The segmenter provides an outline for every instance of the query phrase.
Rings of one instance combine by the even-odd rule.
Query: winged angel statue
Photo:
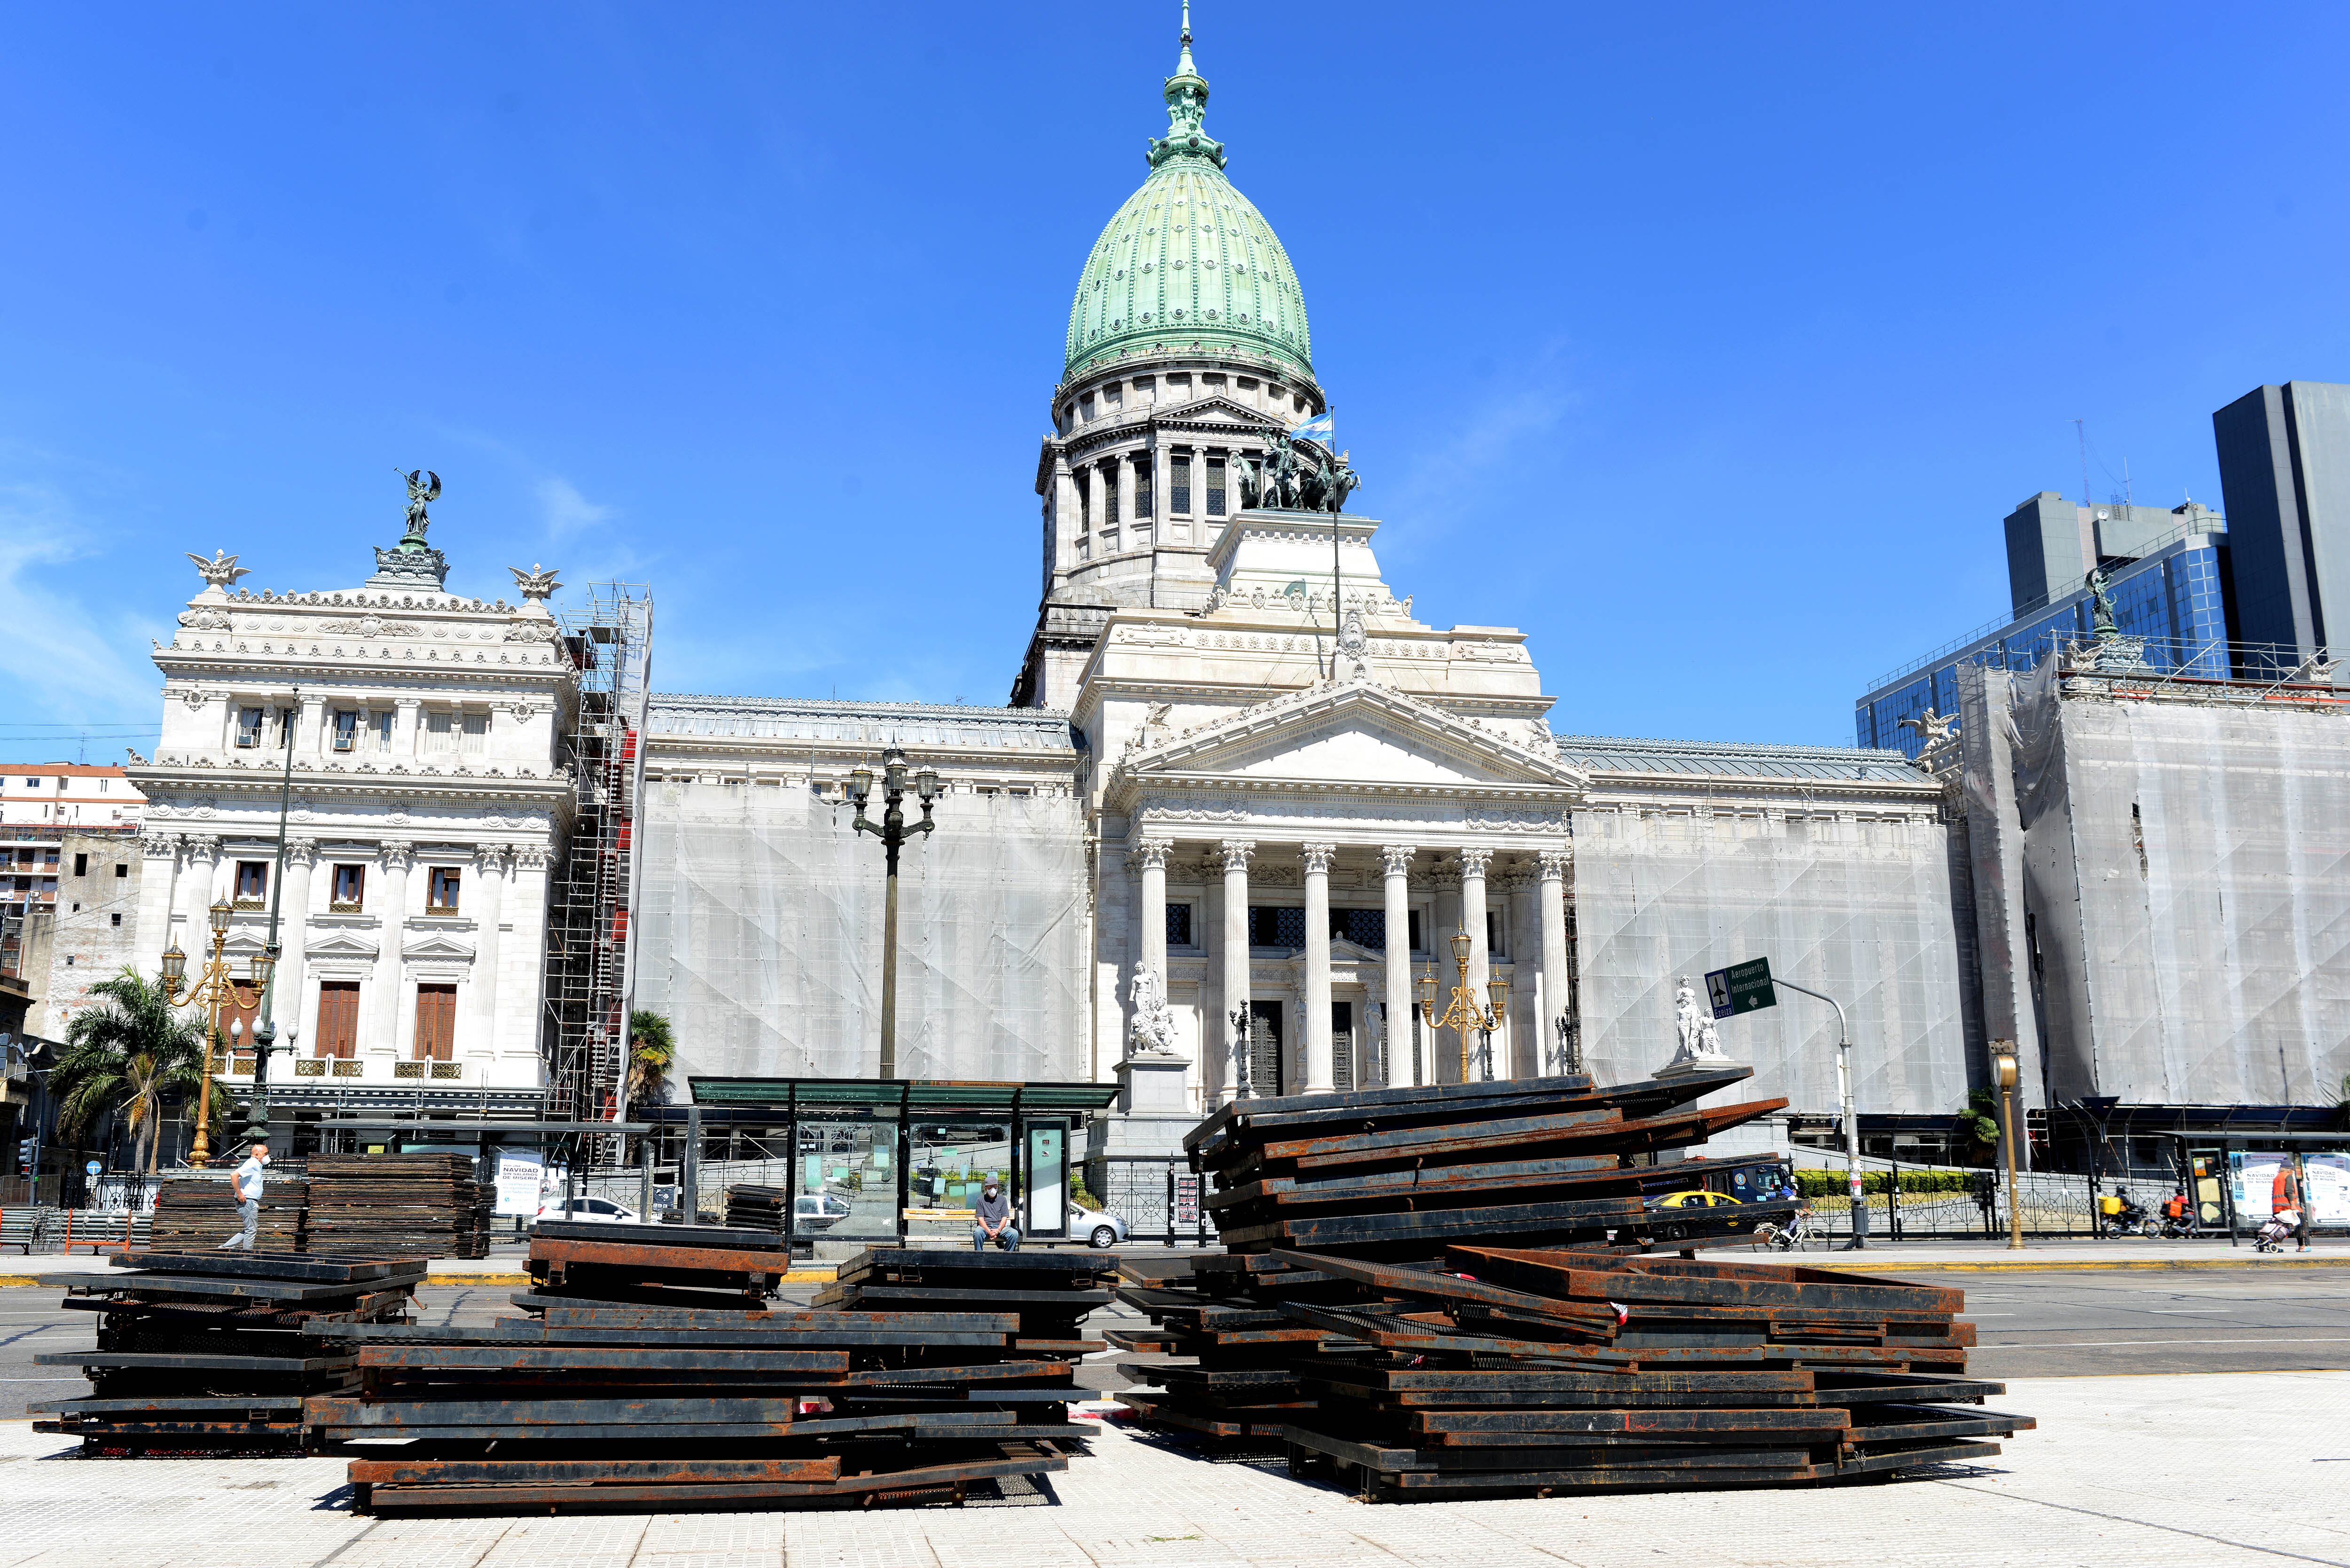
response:
[[[407,484],[408,499],[405,516],[406,535],[420,538],[425,535],[429,524],[427,505],[442,494],[442,483],[436,472],[421,469],[401,473]]]

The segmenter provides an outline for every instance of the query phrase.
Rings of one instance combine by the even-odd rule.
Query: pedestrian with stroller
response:
[[[2297,1241],[2297,1251],[2307,1251],[2309,1246],[2309,1231],[2306,1204],[2297,1167],[2292,1156],[2282,1156],[2272,1187],[2272,1212],[2289,1226]]]

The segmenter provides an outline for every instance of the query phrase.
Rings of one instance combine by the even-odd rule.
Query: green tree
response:
[[[1970,1092],[1967,1106],[1957,1114],[1960,1128],[1968,1134],[1978,1147],[1975,1153],[1986,1158],[1997,1144],[2001,1134],[1997,1117],[1998,1105],[1996,1094],[1987,1088]]]
[[[632,1012],[629,1018],[629,1056],[628,1098],[631,1106],[650,1103],[661,1090],[673,1062],[674,1045],[670,1023],[665,1015],[640,1010]]]
[[[68,1044],[48,1074],[49,1092],[57,1098],[59,1129],[78,1142],[88,1126],[107,1112],[120,1110],[134,1139],[133,1166],[153,1173],[158,1157],[163,1100],[168,1096],[196,1097],[203,1081],[205,1024],[176,1012],[161,982],[151,983],[128,966],[121,972],[89,988],[101,1003],[75,1015],[68,1024]],[[211,1105],[213,1133],[224,1132],[230,1091],[215,1078]]]

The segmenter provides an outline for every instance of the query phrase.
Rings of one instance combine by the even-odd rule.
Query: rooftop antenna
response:
[[[2088,460],[2085,444],[2085,421],[2077,418],[2073,421],[2076,426],[2083,481],[2083,507],[2087,508],[2092,505],[2090,488]]]

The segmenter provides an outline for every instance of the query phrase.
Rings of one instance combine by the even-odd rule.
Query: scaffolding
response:
[[[546,1054],[549,1117],[563,1120],[605,1119],[619,1114],[627,1069],[627,1026],[634,989],[632,913],[638,902],[638,857],[633,853],[643,781],[642,736],[650,691],[652,600],[644,585],[605,583],[588,586],[582,604],[561,618],[563,643],[578,675],[577,699],[564,742],[574,785],[567,843],[550,898],[543,1038]]]

